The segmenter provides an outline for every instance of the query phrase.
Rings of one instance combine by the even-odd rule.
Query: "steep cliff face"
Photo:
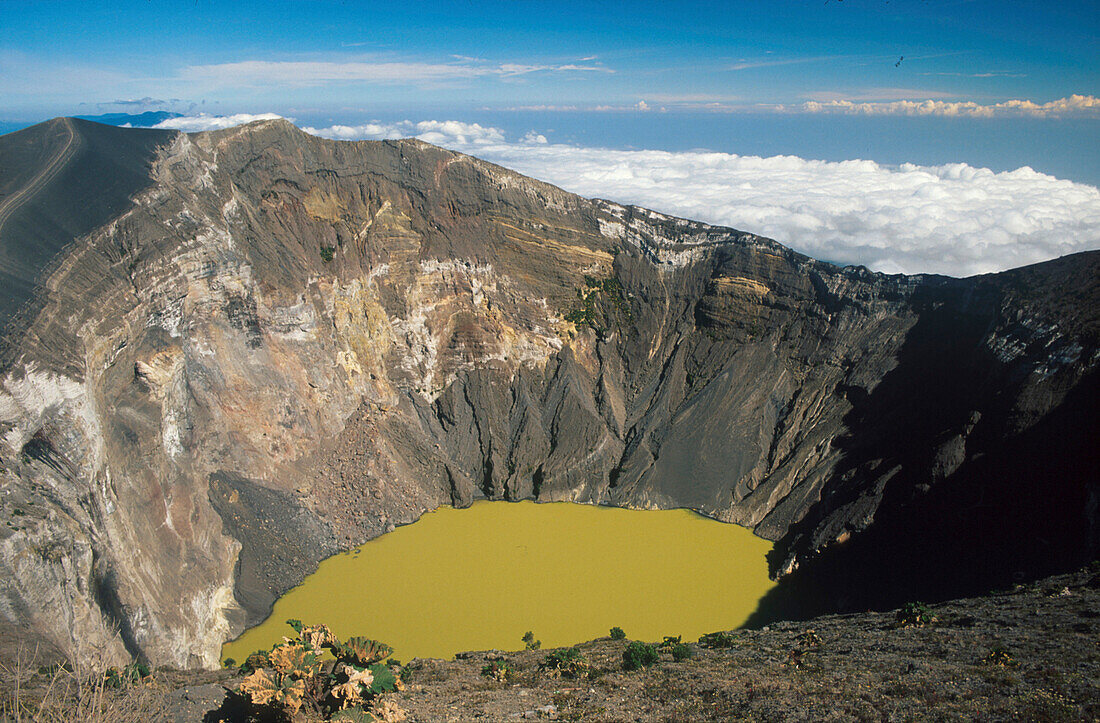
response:
[[[475,498],[565,500],[647,508],[690,507],[780,541],[773,569],[786,574],[864,533],[884,511],[908,509],[984,457],[998,458],[1066,403],[1080,405],[1095,428],[1100,254],[1085,254],[1033,268],[975,279],[888,276],[816,262],[760,237],[573,195],[479,160],[414,141],[339,143],[308,136],[284,121],[267,121],[215,133],[112,137],[120,154],[145,169],[124,186],[133,201],[68,241],[44,249],[27,293],[3,340],[0,386],[0,458],[5,526],[0,527],[0,615],[64,649],[187,666],[216,666],[220,643],[264,616],[275,597],[298,582],[322,557],[380,534],[441,504],[465,505]],[[32,181],[67,160],[45,150],[2,189],[26,227],[79,191],[97,200],[96,188]],[[1068,482],[1076,496],[1059,512],[1068,531],[1064,555],[1087,555],[1096,483],[1084,472]],[[20,230],[0,225],[0,245],[7,258],[19,254]],[[23,144],[57,135],[57,122],[24,132]],[[98,132],[94,124],[64,121],[79,140]],[[0,139],[0,159],[12,159],[12,135]],[[1087,444],[1071,443],[1067,455],[1079,460]]]

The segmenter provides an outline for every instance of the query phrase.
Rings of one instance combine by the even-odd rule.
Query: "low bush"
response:
[[[684,643],[677,643],[672,647],[671,652],[674,661],[680,662],[694,657],[694,652],[690,644]]]
[[[937,620],[927,605],[921,602],[909,602],[897,611],[895,625],[900,628],[913,627],[921,627],[932,624]]]
[[[134,661],[121,669],[114,667],[108,668],[104,675],[105,684],[109,687],[114,688],[121,688],[127,685],[134,685],[142,682],[151,676],[151,672],[148,666],[143,663]]]
[[[983,659],[984,664],[1006,667],[1013,667],[1017,665],[1017,662],[1007,647],[1002,644],[996,644]]]
[[[709,633],[700,637],[698,641],[700,645],[710,648],[728,648],[732,647],[736,644],[737,640],[736,636],[730,632],[720,631],[719,632]]]
[[[659,645],[659,649],[663,651],[671,651],[674,646],[680,644],[682,641],[682,636],[665,636]]]
[[[625,632],[621,627],[615,626],[610,629],[609,633],[611,640],[620,640],[625,639]]]
[[[551,676],[559,675],[563,677],[575,679],[584,678],[597,678],[597,671],[584,657],[578,648],[564,648],[550,653],[539,667],[543,670],[549,672]]]
[[[623,669],[626,671],[638,670],[652,665],[658,662],[659,656],[656,645],[643,643],[639,641],[632,641],[623,652]]]
[[[481,675],[499,682],[507,682],[514,675],[514,670],[510,663],[506,661],[492,661],[481,668]]]

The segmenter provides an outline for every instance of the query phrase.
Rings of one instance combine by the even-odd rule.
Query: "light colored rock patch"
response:
[[[52,417],[66,417],[78,422],[87,433],[97,428],[93,414],[86,403],[85,388],[82,383],[68,377],[49,371],[40,371],[36,363],[32,362],[22,368],[22,374],[18,376],[8,373],[0,383],[0,428],[5,429],[4,441],[11,455],[17,453],[36,431]]]
[[[598,220],[601,234],[607,238],[616,239],[620,239],[624,237],[624,224],[617,222],[608,221],[601,217]]]

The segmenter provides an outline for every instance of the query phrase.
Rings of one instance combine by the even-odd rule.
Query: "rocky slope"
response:
[[[0,469],[5,526],[0,527],[0,614],[9,624],[66,651],[189,666],[216,666],[219,643],[265,615],[272,601],[328,554],[368,539],[441,504],[463,505],[476,498],[562,500],[641,507],[689,507],[778,541],[772,569],[786,580],[765,609],[793,614],[810,609],[883,604],[915,587],[943,596],[1015,574],[1032,575],[1083,561],[1097,550],[1096,431],[1100,253],[1083,254],[1007,273],[969,279],[887,276],[813,261],[765,238],[570,194],[476,159],[415,141],[346,143],[310,137],[284,121],[267,121],[215,133],[151,135],[67,119],[0,138],[3,273],[21,278],[29,293],[5,290],[8,325],[0,349]],[[76,158],[64,133],[143,174],[65,172]],[[24,228],[47,228],[54,208],[86,208],[91,224],[32,244]],[[955,571],[980,560],[982,576],[942,575],[939,553]],[[29,243],[39,251],[30,271],[10,266]],[[857,584],[885,571],[892,577],[871,595]],[[929,541],[936,554],[897,558]]]

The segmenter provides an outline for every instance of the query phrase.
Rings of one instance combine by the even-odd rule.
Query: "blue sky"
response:
[[[1100,182],[1100,8],[1096,0],[802,0],[648,3],[511,0],[507,2],[252,2],[139,0],[131,2],[32,2],[0,0],[0,133],[56,116],[165,109],[201,119],[275,113],[329,137],[388,137],[404,132],[430,135],[438,143],[510,161],[532,175],[558,174],[557,165],[531,166],[514,148],[491,151],[487,139],[541,138],[555,148],[688,152],[701,149],[739,156],[791,156],[835,162],[864,159],[892,168],[963,163],[1000,174],[1025,166],[1058,179],[1097,186]],[[554,182],[594,195],[612,196],[629,186],[590,186],[559,175]],[[452,121],[482,130],[445,135],[415,124]],[[1073,221],[1090,238],[1100,239],[1091,206]],[[995,268],[985,261],[957,267],[961,273]],[[884,262],[883,268],[915,269],[906,263]],[[663,198],[644,194],[638,199],[659,206]],[[859,254],[838,253],[840,261],[861,261]]]
[[[1019,98],[1044,103],[1071,96],[1098,94],[1100,10],[1096,2],[818,0],[782,2],[655,3],[532,1],[423,3],[293,2],[233,3],[196,0],[181,2],[28,2],[5,0],[0,25],[2,112],[13,118],[61,113],[79,103],[102,105],[145,98],[187,108],[191,103],[230,110],[310,114],[341,110],[366,112],[554,106],[584,109],[638,104],[682,110],[707,107],[740,112],[819,101],[946,100],[993,104]]]

